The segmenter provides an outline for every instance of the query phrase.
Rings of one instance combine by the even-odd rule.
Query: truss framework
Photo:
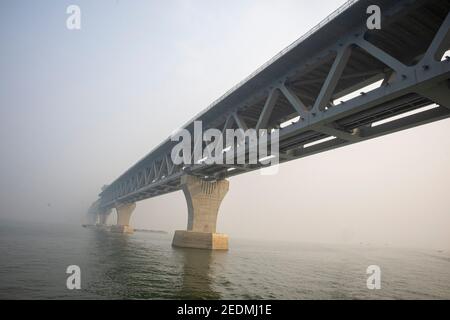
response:
[[[244,101],[229,108],[206,123],[206,127],[220,129],[224,135],[226,129],[237,128],[245,130],[249,128],[270,130],[276,128],[280,129],[280,162],[288,161],[434,121],[450,117],[450,91],[449,87],[450,65],[448,59],[441,61],[442,54],[450,48],[450,16],[448,12],[427,48],[411,66],[406,64],[368,40],[365,26],[348,32],[347,36],[321,51],[312,55],[310,61],[294,66],[280,78],[275,79],[263,89],[250,96]],[[208,165],[200,163],[189,165],[174,165],[171,159],[170,143],[166,148],[159,149],[152,159],[144,161],[137,167],[123,175],[100,194],[102,208],[112,207],[117,202],[132,202],[160,195],[180,189],[180,177],[185,174],[196,175],[205,179],[220,179],[264,167],[262,163],[255,165]],[[345,72],[353,54],[363,52],[367,60],[378,62],[377,68],[359,72]],[[350,92],[359,89],[377,80],[383,80],[381,86],[337,105],[333,102]],[[438,107],[376,126],[371,125],[377,121],[420,108],[435,102]],[[329,65],[324,77],[301,78],[306,74],[318,66]],[[337,89],[342,81],[352,81],[352,79],[362,80],[345,88]],[[311,85],[317,85],[319,89],[314,95],[301,89]],[[281,129],[281,122],[295,118],[299,120]],[[291,108],[292,112],[277,114],[277,110]],[[331,137],[330,140],[310,146],[306,145]],[[199,141],[195,141],[193,147],[197,148],[201,146]],[[233,156],[238,157],[243,155],[235,154],[233,149]],[[253,107],[259,103],[259,109]]]

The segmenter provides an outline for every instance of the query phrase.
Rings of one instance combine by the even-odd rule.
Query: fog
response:
[[[10,1],[0,3],[0,148],[0,218],[55,223],[81,224],[89,206],[96,199],[101,187],[111,182],[184,123],[286,46],[306,32],[344,1],[269,0],[227,1]],[[450,119],[438,122],[283,164],[278,175],[264,176],[257,172],[230,178],[230,190],[221,206],[217,230],[236,238],[315,242],[348,243],[450,249],[450,200],[447,192],[450,179]],[[133,227],[168,230],[185,229],[187,218],[186,204],[182,192],[171,194],[139,202],[132,218]],[[68,30],[66,9],[72,3],[81,7],[81,30]]]

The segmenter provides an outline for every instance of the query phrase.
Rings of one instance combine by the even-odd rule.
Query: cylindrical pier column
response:
[[[116,205],[117,217],[117,224],[111,227],[111,231],[113,232],[122,233],[133,233],[133,229],[130,225],[130,221],[131,215],[137,205],[134,203],[120,203]]]

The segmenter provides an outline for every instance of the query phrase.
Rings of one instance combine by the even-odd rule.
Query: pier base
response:
[[[176,230],[174,236],[172,245],[176,247],[193,248],[201,249],[218,250],[228,250],[228,235],[224,234],[214,233],[199,232],[180,230]]]
[[[112,225],[110,231],[116,233],[121,233],[132,234],[134,231],[134,229],[130,226]]]

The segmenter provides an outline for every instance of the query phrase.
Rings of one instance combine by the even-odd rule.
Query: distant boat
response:
[[[156,230],[140,229],[134,229],[135,232],[139,232],[154,233],[163,234],[167,234],[168,232],[160,230]]]
[[[82,227],[87,228],[91,228],[95,227],[95,225],[89,224],[82,224]]]

